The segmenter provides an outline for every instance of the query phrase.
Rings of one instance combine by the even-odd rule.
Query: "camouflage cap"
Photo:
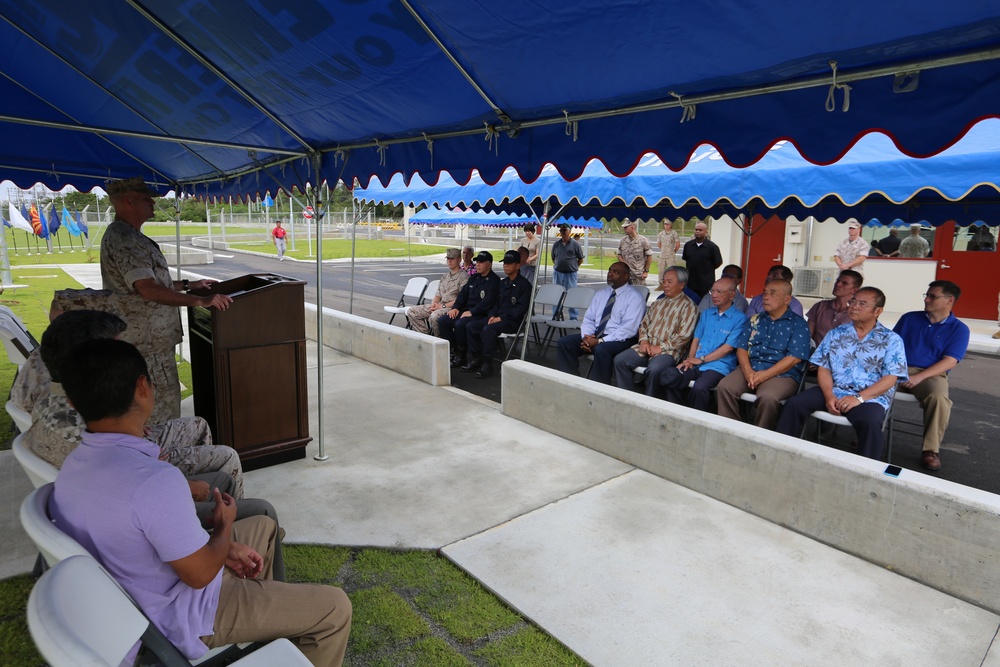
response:
[[[110,195],[114,195],[131,192],[147,194],[153,197],[161,197],[160,193],[153,188],[147,185],[142,177],[131,177],[133,178],[109,181],[105,187],[106,192]]]
[[[448,248],[446,251],[446,259],[460,259],[461,255],[461,251],[457,248]]]

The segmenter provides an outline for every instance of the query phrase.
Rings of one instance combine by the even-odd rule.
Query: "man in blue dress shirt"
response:
[[[645,301],[642,295],[629,284],[629,268],[624,262],[616,262],[608,269],[607,280],[609,286],[596,293],[581,323],[581,333],[564,336],[558,340],[558,367],[561,371],[579,375],[579,357],[591,353],[595,358],[588,378],[605,384],[610,383],[614,357],[637,342],[637,333],[645,312]]]
[[[968,347],[970,335],[969,327],[954,316],[952,310],[962,291],[957,285],[949,281],[938,280],[930,283],[924,298],[925,311],[915,311],[902,315],[893,330],[903,339],[910,378],[900,386],[902,390],[912,393],[920,402],[924,419],[924,432],[921,462],[924,468],[937,472],[941,467],[939,449],[949,422],[952,403],[949,397],[948,373],[963,359]]]
[[[665,372],[661,381],[666,389],[666,399],[671,402],[682,404],[681,390],[694,381],[688,395],[687,406],[704,411],[708,409],[711,391],[728,374],[737,368],[736,348],[748,317],[733,304],[736,293],[736,281],[728,276],[716,281],[709,293],[713,306],[701,314],[690,345],[688,357],[675,367]]]
[[[815,411],[824,409],[832,414],[845,416],[858,434],[858,454],[875,459],[880,459],[884,443],[882,426],[893,397],[897,380],[907,378],[906,355],[901,337],[877,321],[885,306],[885,295],[876,287],[862,287],[851,300],[848,308],[851,321],[830,331],[809,360],[817,366],[818,386],[789,399],[782,411],[777,428],[778,432],[799,437],[806,420]]]

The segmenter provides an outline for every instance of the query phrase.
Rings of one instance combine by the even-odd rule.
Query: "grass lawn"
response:
[[[453,246],[410,243],[408,252],[407,242],[398,240],[376,240],[358,239],[356,243],[355,258],[424,256],[438,254],[443,255],[447,248]],[[323,239],[323,256],[324,260],[351,257],[351,239]],[[271,243],[262,241],[258,243],[249,243],[231,244],[232,248],[276,255],[276,247]],[[288,250],[285,255],[298,259],[311,259],[308,253],[308,246],[302,238],[296,240],[296,251]],[[312,248],[315,254],[315,242]]]
[[[288,545],[284,548],[288,581],[335,584],[345,589],[352,601],[354,615],[345,664],[349,667],[388,667],[398,665],[421,667],[455,667],[475,665],[495,667],[578,666],[586,663],[508,607],[446,559],[425,551],[398,551],[305,545]],[[36,667],[44,664],[28,634],[25,617],[27,598],[33,583],[28,575],[0,581],[0,664],[10,667]]]

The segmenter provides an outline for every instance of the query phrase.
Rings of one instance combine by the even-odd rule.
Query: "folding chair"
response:
[[[923,429],[924,427],[923,421],[917,422],[902,419],[897,416],[894,409],[892,418],[889,424],[889,435],[895,432],[895,423],[900,423],[919,428],[919,432],[912,433],[922,438],[924,433]],[[898,402],[919,405],[919,400],[911,393],[907,391],[902,391],[897,388],[894,397],[894,402]]]
[[[536,315],[532,314],[530,318],[530,322],[536,345],[541,345],[541,340],[538,325],[548,323],[552,321],[558,321],[563,320],[562,305],[566,295],[566,290],[563,286],[555,284],[546,284],[538,287],[533,304],[542,306],[542,312]],[[544,311],[547,305],[550,309],[548,316]]]
[[[650,294],[650,290],[647,286],[643,285],[633,285],[633,288],[638,291],[643,298],[643,303],[648,303],[649,298]]]
[[[427,278],[421,277],[414,277],[409,279],[399,300],[396,306],[384,306],[384,311],[391,314],[389,324],[392,324],[394,317],[398,314],[405,314],[409,307],[413,305],[419,305],[426,291],[428,284]],[[411,298],[412,302],[409,306],[405,303],[407,298]],[[410,328],[409,321],[407,320],[406,328]]]
[[[9,400],[5,406],[7,412],[14,422],[20,432],[23,433],[27,431],[32,424],[32,419],[31,414],[17,406],[14,402]]]
[[[557,331],[564,333],[580,329],[585,312],[589,307],[594,297],[595,292],[587,287],[575,287],[568,290],[563,301],[561,309],[564,313],[568,309],[579,309],[580,320],[550,320],[544,323],[549,327],[542,342],[542,352],[543,356]]]
[[[75,555],[90,555],[82,545],[53,524],[48,513],[48,502],[55,486],[50,482],[35,489],[25,498],[20,507],[20,520],[23,528],[39,551],[39,557],[34,572],[37,577],[46,569],[65,559]]]
[[[45,659],[52,667],[109,666],[119,665],[138,641],[142,645],[140,655],[153,656],[158,663],[168,667],[189,667],[193,664],[209,665],[211,661],[229,660],[214,650],[208,660],[188,661],[146,617],[101,565],[91,556],[74,555],[58,563],[37,582],[29,597],[27,613],[30,635]],[[310,664],[296,647],[286,639],[278,639],[230,664],[246,667],[257,665],[306,666]]]
[[[20,366],[26,361],[28,356],[38,345],[26,330],[18,322],[17,318],[0,312],[0,338],[11,362]]]
[[[36,489],[47,483],[54,482],[58,473],[58,469],[40,457],[28,448],[23,441],[25,434],[20,434],[13,440],[12,447],[15,458],[22,467]]]
[[[38,343],[28,330],[26,326],[19,316],[8,306],[0,305],[0,313],[8,316],[13,319],[22,330],[25,331],[27,335],[32,342],[34,347],[38,347]]]
[[[440,283],[440,279],[436,279],[429,282],[423,294],[419,300],[418,305],[426,304],[432,301],[438,290]]]
[[[816,436],[815,441],[820,444],[820,427],[821,423],[828,423],[840,426],[852,426],[848,419],[844,416],[831,414],[825,410],[818,410],[813,412],[810,416],[816,420]],[[882,430],[885,444],[885,460],[887,464],[891,464],[892,445],[893,435],[891,425],[894,401],[892,401],[885,413],[882,426]],[[805,439],[805,433],[808,426],[808,421],[807,419],[800,437]]]

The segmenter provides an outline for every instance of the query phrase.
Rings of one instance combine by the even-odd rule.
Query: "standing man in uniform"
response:
[[[180,417],[180,388],[174,349],[183,336],[178,307],[187,306],[213,307],[223,311],[231,305],[233,299],[224,294],[197,296],[187,293],[189,289],[204,289],[218,281],[210,280],[171,280],[166,260],[157,243],[141,233],[141,226],[155,214],[153,198],[160,194],[146,185],[141,177],[109,182],[106,189],[116,214],[115,220],[109,225],[101,242],[100,265],[104,289],[112,290],[119,298],[120,313],[128,325],[121,338],[137,347],[144,357],[156,388],[156,402],[150,420],[154,425]]]
[[[927,240],[921,236],[921,224],[912,224],[910,231],[910,236],[903,240],[900,244],[898,252],[898,256],[904,258],[926,258],[930,251],[930,246]]]
[[[493,374],[493,360],[497,353],[497,340],[501,333],[516,333],[520,327],[528,308],[531,290],[531,285],[519,272],[521,252],[512,250],[506,252],[503,258],[503,269],[506,277],[500,281],[499,295],[486,320],[476,320],[468,325],[467,334],[468,348],[473,358],[460,369],[464,372],[475,372],[476,378],[483,379]]]
[[[283,261],[286,249],[286,239],[287,231],[283,228],[281,220],[277,220],[275,228],[271,231],[272,241],[276,248],[279,259],[279,261]]]
[[[869,255],[870,245],[860,235],[861,226],[858,220],[850,217],[847,221],[848,233],[848,238],[844,239],[837,247],[834,254],[834,259],[840,271],[852,269],[863,275],[863,264]]]
[[[585,256],[578,242],[572,238],[570,225],[563,223],[558,226],[559,234],[559,240],[554,243],[551,250],[551,255],[553,263],[553,283],[563,286],[567,290],[577,286],[579,266],[583,263]],[[579,314],[577,309],[571,307],[568,311],[569,320],[577,320]]]
[[[480,251],[475,258],[476,274],[472,276],[461,290],[451,309],[438,320],[440,336],[449,341],[452,354],[450,361],[452,369],[465,365],[469,325],[478,320],[486,320],[497,299],[501,280],[492,270],[493,255],[487,251]]]
[[[719,247],[707,237],[708,229],[706,223],[700,222],[695,225],[693,238],[684,245],[682,257],[686,264],[689,274],[688,288],[698,295],[699,301],[710,290],[715,281],[715,270],[721,266],[723,262]]]
[[[440,336],[438,322],[441,317],[445,316],[453,305],[461,289],[469,280],[468,274],[460,268],[460,252],[458,248],[449,248],[446,252],[446,263],[449,271],[441,277],[437,291],[431,303],[411,307],[406,312],[406,316],[413,330],[426,334],[430,333],[435,336]]]
[[[622,223],[622,228],[626,235],[621,239],[617,253],[618,260],[625,263],[629,268],[629,283],[633,285],[644,285],[649,272],[653,252],[647,238],[638,234],[636,223],[625,217]]]
[[[659,251],[660,249],[658,284],[662,284],[663,280],[663,275],[668,267],[674,265],[675,261],[675,257],[680,248],[680,242],[679,235],[673,229],[671,220],[665,218],[663,221],[663,230],[658,235],[657,239]]]

